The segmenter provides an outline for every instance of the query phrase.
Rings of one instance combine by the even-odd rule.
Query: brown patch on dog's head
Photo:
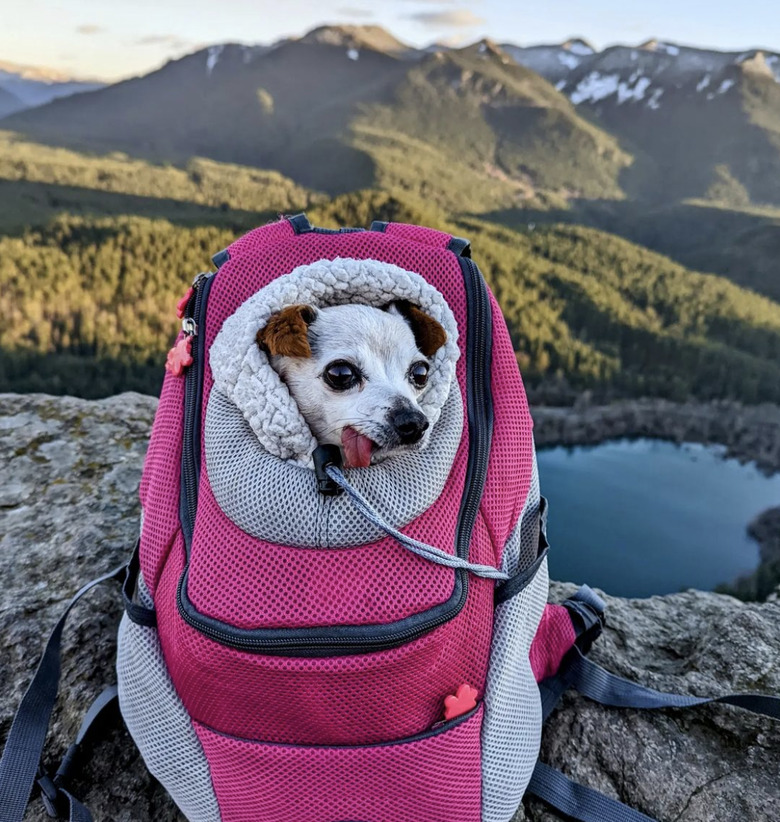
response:
[[[416,344],[421,352],[427,357],[432,356],[446,341],[447,335],[445,330],[440,323],[406,300],[401,300],[392,303],[410,326],[414,335]]]
[[[296,357],[312,357],[312,352],[308,337],[308,327],[316,317],[316,310],[310,305],[293,305],[285,308],[271,317],[265,327],[258,332],[256,337],[258,345],[272,356],[277,355]]]

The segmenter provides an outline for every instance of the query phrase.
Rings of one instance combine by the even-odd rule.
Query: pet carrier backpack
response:
[[[143,514],[140,538],[131,562],[105,578],[123,578],[126,610],[120,626],[117,667],[119,708],[145,762],[190,822],[510,822],[527,791],[583,820],[648,820],[645,816],[580,786],[537,761],[543,721],[568,686],[606,704],[658,707],[702,702],[643,689],[608,674],[583,656],[603,625],[603,602],[587,587],[562,605],[548,605],[546,503],[540,495],[530,416],[512,344],[501,311],[470,256],[468,242],[429,228],[376,222],[370,229],[315,229],[300,215],[255,229],[214,257],[216,271],[199,275],[178,306],[183,329],[170,355],[140,487]],[[318,447],[287,389],[255,340],[271,315],[292,304],[385,306],[396,299],[414,304],[443,325],[448,340],[431,358],[429,387],[419,402],[432,425],[428,446],[361,469],[341,469],[337,450]],[[38,766],[59,675],[59,622],[18,713],[0,765],[0,822],[19,822],[36,778],[50,811],[87,821],[90,814],[67,790],[69,759],[53,778]],[[743,695],[722,699],[778,717],[777,699]],[[115,695],[110,688],[89,713],[86,728]]]

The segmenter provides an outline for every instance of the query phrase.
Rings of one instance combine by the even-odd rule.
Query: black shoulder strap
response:
[[[60,651],[63,628],[72,609],[84,595],[99,584],[110,581],[120,581],[125,577],[126,568],[125,564],[84,585],[72,599],[52,631],[35,674],[22,700],[11,727],[0,762],[0,822],[21,822],[37,775],[46,785],[46,776],[39,768],[50,719],[58,691],[61,667]],[[88,812],[74,799],[70,809],[71,819],[85,821],[90,818]]]
[[[717,697],[703,698],[680,694],[663,692],[642,686],[611,673],[585,657],[576,647],[560,675],[566,688],[572,688],[587,698],[605,706],[643,709],[684,708],[716,703],[730,704],[769,718],[780,719],[780,697],[754,693],[728,694]]]
[[[703,698],[680,694],[667,693],[639,685],[609,672],[587,658],[576,645],[566,657],[558,673],[540,683],[544,720],[548,717],[565,691],[572,688],[587,698],[605,706],[644,709],[682,708],[717,703],[730,704],[769,718],[780,719],[780,697],[760,694],[729,694],[712,698]],[[560,772],[538,761],[526,793],[537,797],[578,822],[654,822],[651,818],[594,790],[573,782]]]
[[[577,822],[656,822],[652,818],[623,804],[599,792],[581,785],[569,779],[562,773],[541,762],[537,762],[527,790],[527,794],[537,797]]]

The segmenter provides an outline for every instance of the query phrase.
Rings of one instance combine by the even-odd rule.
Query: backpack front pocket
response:
[[[481,704],[469,713],[415,736],[393,742],[362,746],[301,746],[264,743],[223,735],[195,722],[195,727],[211,767],[212,778],[223,822],[344,822],[398,822],[405,819],[420,822],[480,822],[481,807],[480,731],[482,720]]]

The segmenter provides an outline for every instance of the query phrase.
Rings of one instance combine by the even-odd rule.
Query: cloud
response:
[[[94,24],[84,24],[77,27],[76,30],[77,33],[85,35],[93,35],[101,33],[105,30],[102,27]]]
[[[346,6],[338,9],[337,12],[341,15],[346,17],[363,19],[372,18],[374,17],[374,12],[370,10],[351,6]]]
[[[438,45],[451,48],[456,48],[465,44],[470,38],[465,32],[461,32],[445,37],[437,38],[435,45]]]
[[[484,19],[473,14],[470,10],[464,9],[456,9],[451,11],[419,12],[408,15],[408,18],[419,22],[428,27],[438,27],[442,26],[456,28],[465,28],[475,26],[484,22]]]
[[[182,48],[191,46],[192,42],[177,35],[170,34],[166,35],[147,35],[136,40],[134,44],[143,46],[162,45],[169,46],[175,48]]]

